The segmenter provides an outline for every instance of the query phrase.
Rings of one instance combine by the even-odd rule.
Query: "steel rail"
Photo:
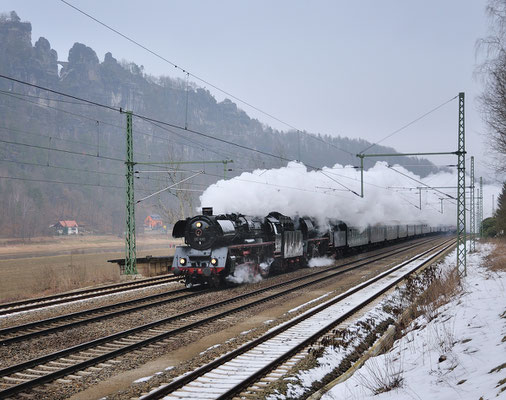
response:
[[[366,299],[358,305],[311,336],[261,369],[256,373],[227,391],[215,399],[228,399],[245,389],[269,372],[304,348],[313,343],[321,336],[393,287],[403,280],[407,276],[429,263],[443,252],[455,244],[455,240],[451,239],[452,243],[447,245],[448,241],[434,247],[367,281],[338,296],[332,300],[290,321],[262,336],[189,373],[164,386],[140,398],[144,400],[150,400],[159,399],[179,389],[207,373],[274,337],[314,315],[378,281],[403,267],[440,247],[444,246],[444,248],[421,264],[415,267],[372,296]]]
[[[76,321],[31,332],[21,335],[0,339],[0,346],[6,345],[26,340],[71,328],[124,314],[130,313],[180,300],[209,292],[207,291],[180,297],[162,300],[152,303],[141,305],[124,310],[120,310]],[[2,329],[0,331],[0,337],[8,335],[25,330],[32,330],[42,325],[46,325],[70,319],[79,318],[88,314],[91,315],[121,307],[152,300],[162,297],[167,297],[182,292],[186,292],[188,289],[182,289],[170,292],[158,294],[143,298],[101,307],[90,310],[86,310],[20,325]],[[335,266],[297,278],[292,279],[285,282],[287,284],[310,278],[358,261],[355,260]],[[384,252],[361,258],[361,261],[387,254],[387,256],[391,256],[392,251],[391,249]],[[402,252],[414,247],[425,244],[427,240],[401,249]],[[264,288],[266,291],[270,288]]]
[[[133,282],[122,283],[96,288],[61,294],[53,295],[45,297],[29,299],[16,302],[0,304],[0,315],[5,315],[49,306],[101,296],[120,292],[130,290],[176,281],[181,278],[165,275],[161,277],[150,278]]]
[[[0,391],[0,399],[8,397],[81,370],[146,346],[203,325],[213,321],[283,296],[294,291],[334,277],[372,263],[407,250],[408,249],[393,251],[390,255],[381,256],[376,259],[361,263],[355,266],[337,271],[329,275],[317,279],[254,301],[244,305],[222,312],[165,332],[95,357],[61,369]],[[54,360],[117,340],[161,325],[166,324],[215,308],[241,300],[277,287],[285,286],[289,283],[282,283],[272,287],[258,290],[196,309],[191,311],[150,323],[105,337],[81,344],[0,370],[0,377],[5,377],[13,374]],[[348,263],[350,264],[358,262],[358,261]],[[409,249],[415,246],[408,246]]]
[[[82,317],[87,315],[91,315],[91,317],[75,321],[72,321],[62,325],[54,326],[36,331],[33,331],[17,336],[0,339],[0,346],[4,346],[13,343],[31,339],[35,337],[52,333],[105,319],[138,311],[186,299],[207,293],[211,290],[202,290],[198,292],[188,293],[188,289],[184,288],[169,292],[160,293],[146,297],[126,301],[96,308],[89,310],[80,311],[46,319],[6,328],[0,330],[0,337],[23,331],[35,329],[46,325]],[[177,295],[180,293],[187,293],[186,295],[159,300],[152,303],[138,305],[127,309],[119,310],[107,313],[107,311],[140,303],[144,303],[161,298]],[[96,315],[100,313],[106,314]]]

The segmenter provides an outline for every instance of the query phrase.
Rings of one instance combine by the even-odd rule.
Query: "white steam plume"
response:
[[[342,220],[351,225],[361,227],[377,224],[403,224],[426,223],[433,225],[456,225],[456,201],[435,190],[422,190],[422,210],[418,209],[419,203],[419,190],[398,189],[401,187],[418,187],[423,185],[393,170],[384,162],[377,162],[375,166],[364,172],[364,199],[346,190],[337,181],[354,191],[360,194],[360,171],[350,166],[344,167],[338,164],[331,168],[323,167],[322,172],[310,171],[302,163],[290,162],[287,166],[275,169],[246,172],[229,180],[221,180],[207,188],[200,198],[201,206],[214,208],[214,214],[237,212],[248,215],[264,216],[274,210],[290,216],[310,216],[322,221],[329,217]],[[438,173],[422,178],[396,164],[394,169],[416,180],[421,181],[430,186],[456,186],[457,180],[456,171]],[[488,186],[484,189],[485,195],[500,192],[500,187]],[[457,189],[440,189],[440,191],[456,197]],[[443,203],[443,213],[440,212],[441,204],[440,198],[444,198]],[[469,208],[469,199],[465,203]]]
[[[259,274],[255,274],[252,269],[250,263],[245,263],[237,266],[236,267],[233,274],[226,277],[226,280],[232,283],[240,284],[247,283],[256,283],[262,280],[262,278]]]
[[[311,258],[309,261],[308,265],[310,268],[317,267],[324,267],[332,265],[335,261],[333,258],[329,257],[317,257],[315,258]]]

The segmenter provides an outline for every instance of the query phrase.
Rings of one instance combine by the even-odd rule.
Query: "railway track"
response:
[[[81,344],[0,370],[0,398],[6,398],[29,390],[48,382],[65,377],[76,378],[90,374],[95,366],[105,362],[115,363],[117,357],[142,348],[156,348],[177,339],[177,335],[194,331],[200,329],[205,325],[233,314],[280,297],[299,289],[333,278],[341,274],[396,254],[404,252],[424,243],[420,243],[378,255],[368,257],[368,261],[359,260],[340,265],[338,270],[327,270],[316,272],[308,276],[298,278],[267,288],[261,289],[160,320],[102,338]],[[266,296],[266,291],[276,291]],[[284,289],[287,285],[292,287]]]
[[[267,374],[309,347],[313,343],[340,323],[359,311],[414,272],[432,261],[454,245],[455,241],[440,244],[339,295],[312,309],[256,339],[198,369],[152,391],[141,397],[142,400],[191,398],[196,399],[229,399],[241,394],[240,398],[251,396],[254,392],[243,392]]]
[[[35,338],[39,336],[46,335],[83,325],[126,314],[145,310],[149,308],[184,300],[207,293],[210,290],[202,290],[198,292],[187,293],[190,291],[185,288],[141,298],[122,302],[109,305],[63,315],[42,320],[28,323],[7,328],[0,329],[0,346],[5,346],[10,344]]]
[[[33,310],[49,306],[57,305],[75,301],[81,300],[138,289],[161,284],[178,281],[179,279],[171,274],[145,279],[135,281],[103,286],[99,288],[88,289],[49,296],[14,302],[0,304],[0,316],[24,311]]]
[[[81,311],[37,321],[11,327],[0,329],[0,346],[5,346],[14,343],[23,341],[77,327],[78,326],[140,311],[178,301],[189,299],[209,292],[209,290],[202,290],[196,293],[188,293],[188,289],[180,289],[170,292],[157,294],[146,297],[113,304],[95,308],[90,310]],[[350,262],[324,269],[308,275],[288,281],[285,284],[301,281],[342,267],[350,264]],[[361,258],[361,261],[373,258],[379,260],[378,256],[390,256],[393,254],[392,249],[373,255]],[[424,241],[398,250],[402,252],[425,243]],[[269,291],[269,287],[264,289]]]

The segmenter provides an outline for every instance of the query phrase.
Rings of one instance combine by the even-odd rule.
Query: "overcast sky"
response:
[[[468,155],[476,155],[478,174],[489,175],[481,163],[486,162],[485,127],[477,110],[476,97],[480,94],[481,84],[474,76],[477,63],[475,44],[477,39],[487,35],[488,23],[485,13],[486,0],[425,0],[303,1],[295,0],[215,1],[107,0],[67,0],[73,4],[193,73],[300,129],[316,133],[362,138],[375,142],[428,111],[464,91],[466,95],[466,144]],[[181,72],[89,19],[58,0],[1,0],[1,11],[16,10],[21,19],[32,23],[32,42],[43,36],[48,39],[62,61],[67,59],[68,51],[75,41],[93,47],[101,61],[108,50],[118,59],[125,59],[144,66],[146,73],[184,78]],[[407,152],[455,151],[457,147],[457,99],[428,117],[382,143]],[[288,128],[244,105],[238,104],[249,114],[274,127],[282,129]],[[455,162],[453,158],[430,158],[435,164]],[[211,90],[220,101],[224,95]]]

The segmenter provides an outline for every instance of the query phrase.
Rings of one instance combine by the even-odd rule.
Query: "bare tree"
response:
[[[477,43],[477,49],[485,54],[485,60],[480,66],[479,71],[484,81],[484,92],[479,98],[484,119],[490,131],[490,144],[493,151],[496,156],[496,170],[499,172],[506,172],[506,48],[506,0],[489,0],[486,10],[491,22],[490,33],[486,38],[480,39]]]
[[[165,196],[159,196],[157,208],[161,211],[160,212],[168,221],[173,223],[181,219],[183,219],[195,213],[196,195],[190,181],[179,184],[167,193],[174,198],[172,202]],[[183,179],[188,177],[188,172],[180,169],[181,165],[177,163],[176,157],[172,154],[167,154],[167,159],[175,163],[168,166],[165,178],[165,183],[162,183],[161,186],[167,187],[182,181]]]

